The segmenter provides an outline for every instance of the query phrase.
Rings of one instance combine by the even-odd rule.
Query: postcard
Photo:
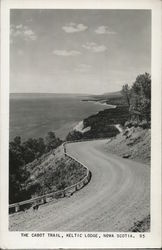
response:
[[[1,207],[0,211],[1,229],[0,240],[2,249],[62,249],[161,248],[161,243],[161,66],[161,19],[162,15],[161,1],[149,0],[143,1],[109,0],[99,1],[95,0],[79,1],[66,0],[61,1],[23,0],[1,0],[1,108],[0,112],[1,120],[0,132],[1,136]]]

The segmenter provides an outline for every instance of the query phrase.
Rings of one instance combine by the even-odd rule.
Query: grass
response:
[[[72,185],[78,182],[86,176],[86,169],[78,163],[73,160],[69,158],[64,156],[61,146],[56,151],[50,154],[48,154],[44,155],[41,159],[36,160],[33,162],[27,165],[27,168],[30,173],[30,177],[28,179],[25,184],[26,188],[31,194],[32,197],[34,197],[64,189],[67,187]]]
[[[130,231],[135,232],[149,232],[150,230],[150,215],[148,215],[148,216],[143,219],[143,220],[135,222],[134,225],[130,230]]]

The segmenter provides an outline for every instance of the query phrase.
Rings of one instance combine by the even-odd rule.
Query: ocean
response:
[[[80,121],[89,116],[95,114],[99,111],[106,108],[102,104],[90,102],[82,101],[88,97],[84,95],[66,94],[11,94],[10,97],[10,141],[16,136],[21,136],[22,140],[27,140],[25,139],[32,138],[45,137],[49,131],[54,131],[59,138],[64,139],[70,130],[76,126]]]

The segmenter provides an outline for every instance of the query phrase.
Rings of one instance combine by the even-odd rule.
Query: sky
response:
[[[10,92],[15,93],[76,93],[99,94],[116,91],[120,90],[123,84],[127,83],[131,85],[134,82],[137,75],[147,72],[151,73],[151,12],[148,10],[58,10],[51,9],[43,10],[36,9],[34,10],[20,9],[18,10],[11,10],[10,15]]]

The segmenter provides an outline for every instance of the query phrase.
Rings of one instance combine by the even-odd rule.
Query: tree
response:
[[[22,194],[23,193],[24,193],[23,185],[25,181],[29,176],[29,174],[25,167],[25,163],[22,156],[21,145],[21,139],[20,137],[18,141],[18,137],[15,138],[13,142],[10,143],[9,148],[9,202],[11,203],[19,201],[23,199]]]
[[[38,137],[37,144],[37,150],[39,154],[38,155],[39,158],[42,154],[44,154],[46,146],[44,142],[44,139],[40,137],[39,139]]]
[[[121,92],[126,100],[129,107],[130,117],[131,115],[131,120],[142,121],[146,121],[148,125],[151,119],[151,78],[150,74],[146,73],[145,73],[137,76],[135,81],[132,86],[133,87],[129,87],[128,84],[124,85]]]
[[[34,138],[30,138],[22,144],[23,150],[23,156],[26,164],[27,163],[28,163],[34,160],[35,159],[39,158],[44,152],[45,154],[45,148],[46,148],[43,138],[39,137],[41,138],[36,139]]]
[[[129,107],[130,107],[130,97],[131,99],[130,93],[131,95],[130,86],[129,88],[128,84],[124,84],[126,85],[123,85],[122,90],[121,92],[125,99]]]
[[[83,139],[83,134],[80,132],[75,130],[70,132],[69,132],[66,138],[67,141],[73,141]]]
[[[14,139],[15,146],[20,147],[21,145],[21,137],[20,136],[16,136]]]
[[[133,112],[139,112],[141,119],[144,120],[144,119],[148,122],[150,121],[151,117],[151,78],[150,74],[146,73],[138,76],[137,77],[135,82],[133,83],[131,91],[131,100],[130,111]]]
[[[36,139],[34,138],[30,138],[22,143],[21,141],[21,137],[18,136],[14,138],[14,140],[10,142],[9,147],[9,202],[12,203],[21,201],[30,198],[32,192],[37,192],[39,191],[39,187],[36,183],[30,190],[26,190],[25,184],[30,175],[31,174],[27,171],[26,164],[31,162],[36,159],[37,159],[45,153],[55,148],[60,145],[62,141],[58,138],[56,137],[54,132],[49,132],[46,138],[46,143],[45,145],[44,139],[40,137],[40,138]]]
[[[46,151],[48,152],[54,149],[61,144],[61,140],[60,139],[56,137],[54,132],[50,131],[50,133],[49,131],[45,139],[46,145]]]
[[[136,95],[142,96],[147,99],[151,100],[151,78],[150,74],[146,73],[144,74],[138,75],[135,82],[133,83],[132,90]]]

